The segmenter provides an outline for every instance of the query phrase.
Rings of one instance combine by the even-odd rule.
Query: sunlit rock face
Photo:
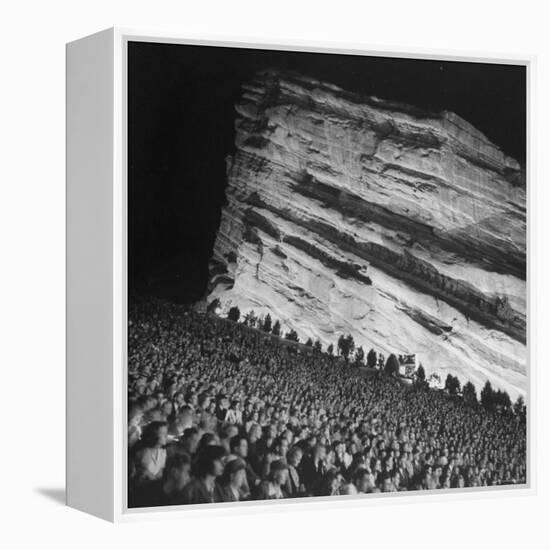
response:
[[[300,76],[265,71],[245,86],[236,110],[236,154],[227,160],[227,197],[211,263],[209,302],[218,297],[225,311],[236,304],[243,314],[250,310],[279,319],[284,329],[295,328],[301,339],[318,338],[325,346],[336,341],[341,334],[352,334],[357,345],[387,353],[416,353],[428,373],[437,372],[443,377],[449,372],[480,387],[488,380],[514,397],[526,391],[526,194],[521,167],[466,121],[451,112],[427,113],[413,107],[349,93],[333,85]]]

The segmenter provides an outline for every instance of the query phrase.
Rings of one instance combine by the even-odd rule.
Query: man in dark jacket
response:
[[[313,449],[311,455],[304,457],[301,463],[300,472],[300,476],[304,484],[308,494],[313,494],[316,487],[320,482],[327,470],[326,465],[326,449],[323,444],[317,443]]]

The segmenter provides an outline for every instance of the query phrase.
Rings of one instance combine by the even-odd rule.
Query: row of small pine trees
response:
[[[518,415],[525,415],[526,409],[523,399],[520,395],[513,405],[507,392],[493,389],[488,380],[482,390],[478,401],[477,392],[473,382],[467,381],[462,388],[459,379],[455,376],[448,374],[445,382],[444,391],[453,396],[461,396],[465,403],[472,406],[480,405],[487,410],[495,412],[512,412]],[[383,355],[372,349],[366,354],[362,346],[356,346],[352,335],[340,336],[337,342],[337,354],[347,362],[356,367],[378,368],[388,375],[396,377],[399,372],[399,361],[395,354],[390,354],[386,361]],[[283,334],[279,320],[273,320],[269,313],[262,317],[256,315],[253,311],[249,311],[241,320],[241,312],[236,305],[229,309],[227,318],[235,322],[240,322],[245,326],[256,329],[293,342],[300,343],[299,337],[296,331],[292,329]],[[414,375],[414,386],[421,389],[428,389],[428,383],[424,367],[420,364]],[[321,341],[309,339],[303,343],[308,347],[314,348],[318,353],[323,351]],[[335,353],[334,345],[330,344],[324,352],[330,355]]]

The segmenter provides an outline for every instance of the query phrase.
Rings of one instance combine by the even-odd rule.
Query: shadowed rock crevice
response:
[[[525,315],[512,309],[505,299],[495,296],[489,296],[478,291],[467,282],[450,278],[440,273],[427,262],[420,260],[405,250],[401,255],[377,243],[359,243],[349,234],[343,233],[328,225],[318,221],[305,221],[288,210],[277,210],[262,203],[263,208],[270,210],[277,216],[305,229],[329,241],[336,249],[347,251],[361,258],[394,277],[398,278],[419,291],[433,296],[450,304],[466,316],[487,326],[503,332],[524,343],[526,339],[526,322]],[[372,284],[371,278],[360,274],[360,266],[347,264],[332,258],[314,245],[296,237],[288,236],[282,240],[318,260],[341,277],[352,277],[367,284]],[[256,234],[256,239],[261,240]]]

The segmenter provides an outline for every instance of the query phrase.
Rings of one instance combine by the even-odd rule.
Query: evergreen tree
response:
[[[511,408],[511,401],[509,396],[506,392],[499,389],[493,393],[494,408],[497,408],[498,410],[508,412]]]
[[[522,413],[525,406],[525,401],[524,401],[522,396],[520,395],[516,400],[514,404],[514,413],[518,415],[518,417]]]
[[[327,350],[326,350],[329,355],[333,355],[334,353],[334,345],[331,343],[327,348]]]
[[[309,347],[313,347],[313,342],[311,338],[308,338],[308,339],[305,344],[305,345]]]
[[[272,328],[272,320],[270,314],[268,313],[265,318],[262,325],[262,330],[267,333],[271,332]]]
[[[506,391],[503,391],[503,406],[505,410],[506,411],[510,411],[512,408],[512,404],[511,399],[509,395]]]
[[[367,357],[367,367],[370,368],[375,368],[377,363],[377,355],[376,350],[372,349],[368,352]]]
[[[425,370],[422,364],[420,364],[415,374],[415,383],[418,387],[423,388],[426,386],[426,375]]]
[[[272,334],[276,336],[280,336],[281,334],[281,326],[279,321],[277,320],[276,320],[272,328]]]
[[[454,376],[449,373],[447,376],[445,383],[445,390],[447,390],[450,395],[455,395],[460,392],[460,386],[461,388],[460,382],[457,377]]]
[[[495,404],[495,397],[493,389],[489,381],[487,381],[482,390],[480,396],[481,405],[487,410],[490,411],[494,410]]]
[[[390,354],[390,355],[387,360],[384,368],[384,372],[388,375],[392,376],[396,376],[399,372],[399,363],[397,358],[394,354]]]
[[[240,311],[238,307],[236,306],[232,306],[234,307],[231,307],[228,313],[228,319],[229,319],[237,323],[240,317]]]
[[[450,389],[452,385],[453,376],[449,373],[446,378],[445,385],[444,389],[450,393]]]
[[[314,346],[313,346],[316,351],[321,352],[322,350],[322,345],[320,341],[320,340],[317,339],[314,344]]]
[[[513,406],[513,410],[516,415],[519,416],[525,416],[526,409],[524,400],[522,396],[520,394],[517,399]]]
[[[355,343],[353,338],[351,334],[348,334],[346,341],[347,341],[347,346],[349,349],[349,357],[354,351],[355,347]]]
[[[350,334],[346,336],[341,335],[338,340],[338,345],[339,353],[345,358],[346,362],[350,356],[353,352],[355,346],[353,337]]]
[[[286,333],[285,338],[286,339],[290,341],[299,342],[299,338],[297,332],[293,329],[292,329]]]
[[[478,403],[476,390],[474,385],[471,381],[467,381],[463,388],[463,398],[465,403],[471,406],[473,406]]]
[[[337,346],[338,354],[344,355],[343,354],[343,349],[345,346],[345,340],[344,335],[340,335],[339,339],[338,337]]]
[[[360,347],[356,349],[354,362],[356,366],[360,367],[364,366],[364,362],[365,356],[362,346],[360,346]]]
[[[453,386],[452,391],[453,389],[453,394],[456,395],[460,393],[462,389],[462,387],[459,379],[455,376],[453,380]]]

